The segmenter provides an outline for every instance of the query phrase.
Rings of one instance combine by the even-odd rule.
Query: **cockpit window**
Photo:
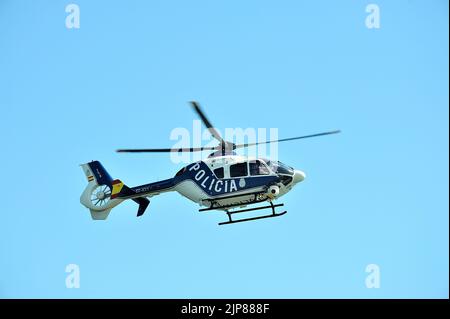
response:
[[[244,163],[233,164],[235,165],[230,165],[230,177],[235,177],[246,176],[248,175],[247,168],[247,162],[242,162]]]
[[[266,163],[271,169],[273,171],[278,174],[282,174],[293,175],[294,173],[294,169],[291,167],[279,161],[264,160]]]
[[[224,169],[225,168],[221,167],[216,169],[215,168],[214,173],[217,177],[217,178],[221,178],[220,179],[224,177]]]
[[[249,164],[250,175],[254,176],[257,175],[266,175],[270,174],[270,173],[267,167],[262,163],[258,160],[254,161],[250,161]]]

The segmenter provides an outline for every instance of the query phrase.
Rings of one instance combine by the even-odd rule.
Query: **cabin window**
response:
[[[218,168],[214,170],[214,174],[218,177],[216,178],[223,178],[224,176],[224,168],[222,167],[220,168]]]
[[[257,175],[269,175],[270,172],[266,166],[258,160],[254,161],[250,161],[249,164],[250,175],[254,176]]]
[[[230,166],[230,177],[235,177],[246,176],[248,175],[247,168],[247,164],[245,161],[244,163],[240,163],[236,164]]]

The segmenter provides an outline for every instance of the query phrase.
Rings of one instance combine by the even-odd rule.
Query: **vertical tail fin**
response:
[[[93,161],[91,162],[81,165],[84,172],[89,182],[95,181],[98,185],[106,185],[112,188],[112,184],[113,180],[109,174],[103,166],[99,161]]]

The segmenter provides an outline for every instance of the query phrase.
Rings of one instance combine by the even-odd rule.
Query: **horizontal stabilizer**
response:
[[[139,198],[134,198],[133,201],[134,201],[138,204],[139,204],[138,212],[137,213],[137,217],[142,216],[144,213],[150,202],[147,198],[141,197],[137,197]]]

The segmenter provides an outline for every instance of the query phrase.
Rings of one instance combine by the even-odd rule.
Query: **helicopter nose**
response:
[[[294,172],[293,181],[295,183],[302,182],[306,177],[305,173],[299,170],[295,170]]]

